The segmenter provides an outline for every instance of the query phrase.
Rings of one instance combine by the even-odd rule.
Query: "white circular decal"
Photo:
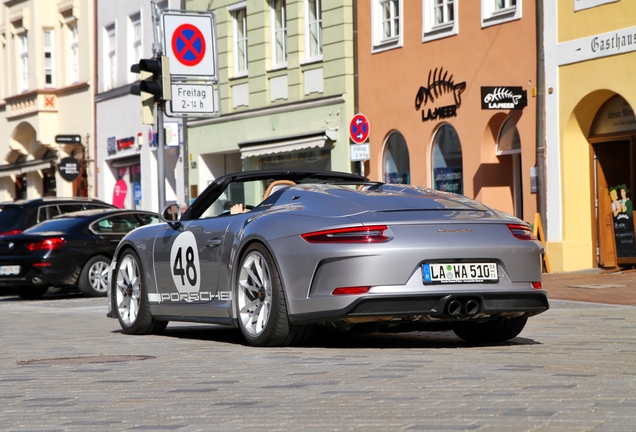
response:
[[[185,231],[178,235],[173,244],[170,255],[170,260],[171,272],[174,283],[179,293],[183,293],[198,292],[200,287],[200,277],[201,277],[198,251],[195,237],[193,233],[189,231]]]

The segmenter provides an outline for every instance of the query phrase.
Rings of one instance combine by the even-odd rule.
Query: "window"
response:
[[[44,30],[43,35],[43,43],[44,65],[44,80],[45,87],[55,87],[54,74],[54,43],[53,36],[54,38],[53,30]]]
[[[322,25],[321,4],[321,0],[305,0],[305,40],[306,62],[317,61],[322,60]]]
[[[69,83],[75,83],[79,82],[79,48],[78,29],[76,24],[68,26],[69,42]]]
[[[454,128],[447,124],[440,127],[436,133],[434,139],[432,151],[432,157],[433,189],[455,193],[463,194],[463,168],[461,144]]]
[[[272,64],[273,68],[279,68],[286,67],[287,61],[287,23],[286,4],[285,0],[271,0],[270,7],[271,5],[272,53]]]
[[[398,132],[392,132],[389,136],[385,143],[384,162],[384,179],[385,183],[389,183],[410,184],[410,162],[408,148],[405,140],[402,134]]]
[[[18,42],[19,64],[19,91],[21,92],[28,91],[29,87],[28,54],[28,39],[26,33],[24,33],[19,36]]]
[[[372,12],[373,32],[373,52],[381,51],[397,47],[402,46],[402,0],[374,0]]]
[[[105,59],[104,90],[109,90],[115,87],[116,83],[116,39],[115,26],[113,25],[106,28],[106,57]]]
[[[246,8],[242,7],[232,11],[233,18],[234,36],[234,73],[235,77],[246,76],[248,72],[248,42]]]
[[[128,64],[131,65],[139,62],[142,56],[141,27],[140,13],[134,15],[129,17],[129,28],[128,39],[129,43],[128,60]],[[129,82],[134,82],[137,78],[137,74],[131,72],[129,75]]]
[[[454,35],[458,33],[456,10],[457,0],[423,0],[423,42],[437,39]]]
[[[521,0],[482,0],[482,27],[485,27],[519,19],[521,18]]]

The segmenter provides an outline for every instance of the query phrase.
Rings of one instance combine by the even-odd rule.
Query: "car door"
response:
[[[168,225],[156,237],[153,253],[154,268],[162,314],[173,315],[222,317],[227,315],[226,303],[228,299],[226,294],[219,294],[218,289],[220,267],[227,264],[221,262],[221,252],[228,225],[233,217],[229,215],[180,222],[175,228]]]

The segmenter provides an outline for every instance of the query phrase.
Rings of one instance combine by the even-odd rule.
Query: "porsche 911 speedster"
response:
[[[543,247],[525,222],[463,196],[410,185],[377,183],[357,175],[333,172],[283,171],[253,171],[226,175],[215,179],[181,216],[178,205],[167,206],[161,215],[164,223],[140,228],[127,235],[119,245],[112,261],[109,294],[109,316],[117,318],[125,334],[161,333],[169,321],[200,322],[238,326],[248,344],[259,346],[280,346],[304,342],[319,325],[342,330],[385,331],[453,330],[458,337],[471,342],[497,342],[512,339],[522,331],[528,318],[548,310],[547,292],[541,288]]]

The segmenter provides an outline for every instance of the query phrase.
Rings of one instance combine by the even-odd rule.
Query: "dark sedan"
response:
[[[53,218],[32,227],[19,234],[0,237],[0,287],[9,287],[19,296],[26,299],[36,299],[42,297],[50,286],[65,288],[78,288],[84,295],[93,297],[106,295],[108,284],[108,272],[113,254],[120,240],[129,232],[138,227],[158,222],[159,218],[155,213],[143,211],[114,209],[98,209],[77,212]]]

